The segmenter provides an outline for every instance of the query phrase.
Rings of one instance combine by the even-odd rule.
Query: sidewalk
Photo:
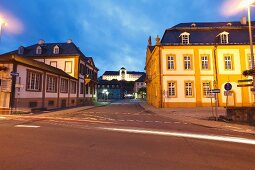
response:
[[[242,125],[217,121],[208,120],[208,118],[212,116],[211,108],[200,107],[192,108],[159,108],[159,109],[147,104],[146,102],[141,102],[140,104],[144,109],[152,112],[160,116],[185,122],[191,123],[197,125],[213,128],[217,128],[222,129],[234,131],[244,133],[255,134],[255,127],[247,125]],[[219,110],[218,116],[221,115],[225,115],[225,109],[223,108],[219,108],[218,112]]]
[[[71,113],[80,112],[78,111],[86,110],[97,107],[104,106],[109,104],[109,102],[95,102],[97,103],[93,103],[95,104],[91,106],[84,106],[78,107],[68,108],[60,110],[50,111],[45,111],[37,115],[37,117],[56,117],[65,115]],[[34,115],[36,115],[35,113]]]

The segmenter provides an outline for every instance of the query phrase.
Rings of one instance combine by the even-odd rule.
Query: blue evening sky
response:
[[[100,74],[107,70],[117,70],[124,65],[129,71],[144,71],[146,49],[148,37],[151,35],[154,43],[154,38],[158,35],[161,37],[166,29],[182,22],[206,22],[229,21],[239,21],[242,16],[246,15],[247,11],[243,11],[230,15],[226,15],[228,8],[233,8],[233,2],[241,0],[1,0],[0,5],[0,16],[2,16],[7,20],[8,24],[3,30],[0,43],[0,54],[17,49],[20,45],[27,46],[37,43],[39,39],[43,39],[47,42],[66,42],[67,39],[72,39],[75,44],[83,51],[86,56],[92,56],[96,65],[100,70]],[[253,17],[255,18],[254,12]]]

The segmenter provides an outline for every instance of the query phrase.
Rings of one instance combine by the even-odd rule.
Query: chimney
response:
[[[41,45],[45,43],[46,42],[42,39],[41,38],[38,42],[39,45]]]
[[[72,43],[72,41],[73,40],[69,39],[67,41],[68,44]]]
[[[156,41],[156,45],[160,45],[160,39],[158,35],[157,36],[155,39]]]
[[[243,17],[242,17],[240,21],[242,25],[247,25],[247,20],[245,16]]]

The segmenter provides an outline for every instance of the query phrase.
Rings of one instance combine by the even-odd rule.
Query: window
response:
[[[229,33],[224,31],[225,32],[223,32],[219,34],[220,38],[221,44],[228,44],[229,42]]]
[[[80,73],[81,75],[85,75],[84,70],[85,70],[85,66],[81,63],[80,64]]]
[[[72,73],[72,61],[65,61],[65,72],[68,73]]]
[[[59,48],[56,44],[56,46],[54,46],[53,51],[54,54],[59,54]]]
[[[231,70],[232,68],[232,57],[229,55],[224,57],[225,63],[225,69],[227,70]]]
[[[190,70],[191,68],[191,56],[184,56],[184,69],[186,70]]]
[[[185,96],[188,97],[192,97],[193,95],[193,83],[191,82],[185,82]]]
[[[36,50],[36,54],[42,54],[42,48],[39,46],[37,46]]]
[[[28,70],[27,73],[27,79],[26,90],[31,91],[40,91],[41,89],[41,84],[42,74],[40,73]]]
[[[176,82],[168,82],[168,97],[176,97]]]
[[[84,83],[81,82],[80,85],[80,94],[84,94]]]
[[[24,53],[24,47],[22,46],[21,45],[18,49],[18,54],[21,55]]]
[[[46,91],[48,92],[52,92],[53,93],[57,92],[57,77],[53,76],[47,75],[47,87]]]
[[[204,82],[202,83],[203,91],[203,96],[206,97],[209,95],[209,92],[211,88],[210,83],[211,82]]]
[[[189,40],[190,34],[191,33],[185,32],[181,34],[180,34],[179,38],[180,36],[182,40],[182,44],[189,44]]]
[[[208,56],[204,55],[202,55],[201,58],[201,66],[203,70],[205,70],[209,69],[209,65],[208,62],[209,64],[208,60]]]
[[[57,67],[57,61],[50,61],[50,66],[58,68]]]
[[[175,57],[171,55],[167,57],[167,61],[168,59],[167,64],[167,68],[171,70],[174,70],[175,68]]]
[[[65,79],[61,78],[60,85],[60,92],[63,93],[67,93],[68,91],[68,79]]]
[[[248,58],[248,69],[252,69],[251,60],[251,55],[249,53]],[[255,57],[254,59],[254,64],[255,62]]]
[[[70,81],[70,93],[75,94],[76,94],[76,90],[77,86],[76,88],[76,82],[74,81]]]
[[[32,108],[37,107],[37,102],[29,102],[29,107]]]

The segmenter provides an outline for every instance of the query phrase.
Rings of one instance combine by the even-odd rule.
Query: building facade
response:
[[[41,40],[37,44],[27,47],[20,46],[17,50],[0,55],[0,67],[5,69],[0,70],[1,88],[0,97],[1,95],[0,107],[5,108],[15,107],[25,109],[51,109],[82,105],[91,102],[96,96],[97,73],[98,71],[91,57],[86,57],[73,42],[69,40],[67,43],[46,43]]]
[[[223,22],[218,23],[182,23],[166,30],[161,41],[159,37],[156,38],[156,43],[153,47],[149,38],[146,56],[146,67],[147,99],[148,103],[156,107],[186,107],[207,106],[211,106],[211,99],[209,94],[211,89],[220,89],[220,93],[216,95],[217,99],[218,106],[225,106],[227,98],[224,93],[224,85],[228,82],[232,84],[231,94],[228,98],[228,106],[250,106],[254,101],[253,95],[249,87],[237,87],[239,79],[246,79],[242,74],[243,71],[251,67],[250,51],[248,29],[248,23],[233,22],[229,23]],[[252,27],[253,33],[254,36],[254,27]]]
[[[134,86],[134,98],[137,99],[142,99],[146,98],[146,94],[140,94],[138,93],[141,88],[146,88],[146,82],[145,84],[146,74],[145,74],[143,75],[139,78],[139,79],[135,81]]]
[[[109,80],[111,81],[105,80],[100,80],[98,81],[97,90],[97,96],[98,100],[110,100],[123,99],[124,95],[123,88],[121,82],[116,80]]]
[[[144,72],[131,71],[127,71],[123,66],[119,71],[108,71],[104,72],[103,76],[102,74],[102,79],[105,80],[111,80],[115,79],[119,81],[135,81],[141,77],[144,73]]]

